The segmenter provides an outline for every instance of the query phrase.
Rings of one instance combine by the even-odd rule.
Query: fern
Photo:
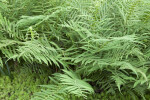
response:
[[[64,100],[64,98],[67,94],[67,93],[75,95],[80,97],[84,97],[87,98],[86,94],[90,94],[94,93],[94,91],[92,87],[86,82],[84,81],[86,80],[83,80],[75,73],[71,71],[63,70],[64,72],[64,74],[59,74],[61,73],[54,74],[54,78],[56,79],[50,78],[54,83],[54,85],[42,85],[42,87],[46,88],[46,90],[42,90],[41,92],[35,94],[35,98],[34,96],[33,100],[37,99],[35,100],[51,100],[60,99]]]
[[[53,76],[55,82],[51,85],[42,86],[45,89],[35,95],[35,99],[64,99],[70,94],[79,97],[89,98],[87,95],[94,93],[94,90],[108,93],[109,94],[116,94],[120,95],[126,91],[132,95],[136,95],[132,98],[135,99],[139,96],[144,99],[144,93],[150,88],[149,64],[150,54],[149,47],[150,37],[149,32],[150,27],[149,26],[150,4],[149,0],[92,0],[42,0],[5,0],[1,0],[0,3],[0,13],[0,68],[2,74],[3,70],[2,69],[8,69],[5,63],[12,64],[11,69],[15,69],[12,63],[16,62],[20,64],[29,66],[38,72],[40,72],[41,68],[48,65],[52,72],[58,72]],[[39,67],[35,67],[37,63]],[[63,75],[60,71],[63,70]]]

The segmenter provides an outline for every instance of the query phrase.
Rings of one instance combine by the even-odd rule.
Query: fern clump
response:
[[[26,65],[31,68],[30,72],[35,72],[39,74],[47,67],[48,69],[43,73],[48,73],[47,78],[50,74],[54,75],[49,79],[54,81],[49,85],[41,85],[45,89],[37,93],[33,98],[42,100],[45,99],[53,100],[60,99],[64,99],[71,95],[80,98],[88,99],[88,94],[93,96],[96,92],[101,95],[104,92],[106,96],[117,95],[113,99],[120,98],[124,94],[135,100],[138,99],[145,99],[145,94],[149,91],[150,85],[149,59],[150,59],[149,41],[150,35],[150,0],[92,0],[40,0],[0,0],[0,5],[4,5],[0,9],[0,74],[3,75],[5,74],[11,76],[11,72],[17,69],[16,65]]]

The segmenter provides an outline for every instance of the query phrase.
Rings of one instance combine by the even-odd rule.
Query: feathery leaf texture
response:
[[[37,63],[43,65],[50,66],[53,70],[53,67],[59,67],[55,69],[58,73],[53,75],[55,82],[57,83],[43,86],[43,90],[35,95],[35,100],[47,100],[64,99],[67,94],[85,97],[89,94],[95,93],[94,92],[93,88],[98,88],[112,94],[124,91],[128,91],[133,95],[137,93],[143,98],[144,92],[145,91],[150,88],[150,77],[149,73],[150,59],[150,9],[150,0],[38,0],[0,0],[0,10],[0,66],[1,70],[5,67],[5,63],[11,61],[16,61],[20,63],[29,64]],[[6,62],[2,60],[7,58]],[[84,80],[89,79],[89,82]],[[63,70],[62,74],[61,68]]]

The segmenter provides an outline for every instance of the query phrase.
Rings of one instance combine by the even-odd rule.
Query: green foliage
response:
[[[135,100],[139,98],[145,99],[145,93],[150,89],[150,74],[149,70],[150,51],[149,47],[150,39],[150,0],[37,0],[0,0],[0,24],[0,71],[2,75],[3,70],[8,69],[17,70],[16,66],[11,63],[16,62],[23,65],[28,65],[32,68],[31,72],[36,70],[37,74],[46,66],[51,69],[51,73],[55,73],[51,80],[55,81],[49,85],[41,86],[45,89],[35,94],[34,98],[42,100],[45,99],[47,100],[64,99],[70,94],[78,98],[88,99],[88,95],[94,94],[94,91],[100,91],[99,94],[103,92],[110,95],[116,95],[120,96],[122,93],[126,93]],[[34,64],[39,66],[31,66]]]
[[[66,99],[62,96],[67,96],[67,94],[70,94],[75,95],[79,97],[83,97],[87,98],[87,96],[85,95],[89,94],[94,93],[94,91],[92,87],[86,82],[84,81],[86,80],[81,80],[81,78],[77,75],[76,74],[76,73],[70,71],[64,70],[64,74],[59,74],[61,73],[54,74],[54,80],[53,78],[49,78],[56,84],[54,85],[43,85],[42,87],[48,88],[45,90],[41,90],[43,91],[35,94],[35,98],[32,100],[47,100],[51,99],[52,100],[56,100],[57,98],[65,100]]]
[[[34,73],[24,73],[25,70],[21,71],[20,71],[18,75],[18,71],[16,71],[12,74],[14,77],[14,79],[12,80],[7,76],[2,76],[0,79],[0,99],[3,100],[30,100],[32,95],[34,94],[32,93],[39,91],[40,89],[41,88],[37,86],[41,84],[46,84],[48,83],[48,79],[46,74],[39,74],[41,75]]]

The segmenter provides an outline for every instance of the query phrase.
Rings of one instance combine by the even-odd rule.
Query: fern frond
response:
[[[74,94],[78,96],[82,96],[86,97],[86,94],[90,94],[95,92],[94,91],[92,87],[86,82],[84,80],[80,80],[82,79],[74,73],[66,70],[64,70],[65,74],[60,74],[60,78],[59,78],[61,82],[63,85],[67,85],[68,86],[64,89],[67,90],[70,94]]]

